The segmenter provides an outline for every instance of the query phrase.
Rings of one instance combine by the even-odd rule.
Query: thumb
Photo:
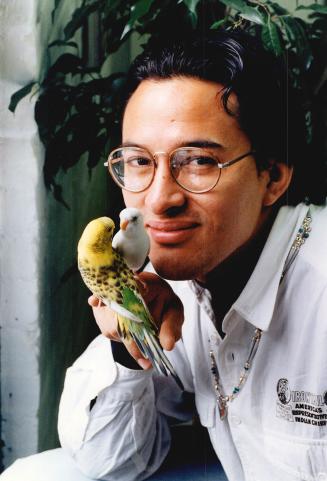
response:
[[[160,342],[163,348],[169,351],[172,350],[175,344],[181,337],[182,325],[184,320],[183,313],[179,313],[175,310],[165,313],[162,323],[159,336]]]
[[[88,304],[92,307],[100,307],[105,305],[101,300],[94,295],[91,295],[88,299]]]

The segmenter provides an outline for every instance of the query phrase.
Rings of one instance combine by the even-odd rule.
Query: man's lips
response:
[[[150,221],[145,224],[146,227],[149,231],[151,238],[156,242],[162,244],[177,244],[183,242],[191,237],[194,233],[194,229],[196,229],[200,224],[196,222],[192,221],[184,220],[178,220],[173,221],[169,220],[170,221]]]

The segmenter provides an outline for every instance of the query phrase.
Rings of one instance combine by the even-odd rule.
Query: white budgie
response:
[[[112,243],[113,248],[117,249],[124,258],[129,268],[136,271],[142,267],[149,252],[150,248],[150,240],[144,226],[143,216],[137,208],[129,207],[131,208],[126,208],[120,212],[120,230],[114,237]]]

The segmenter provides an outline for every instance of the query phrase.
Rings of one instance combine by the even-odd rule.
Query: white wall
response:
[[[41,178],[42,174],[42,151],[33,118],[34,100],[24,99],[17,109],[14,115],[7,109],[11,94],[32,80],[37,78],[39,67],[37,10],[37,0],[0,0],[0,157],[0,302],[1,384],[1,435],[4,443],[3,460],[6,466],[16,458],[37,451],[37,414],[39,398],[38,353],[39,325],[39,265],[40,229],[43,220],[42,209],[44,202],[44,190]]]
[[[2,450],[4,466],[9,466],[15,459],[56,445],[56,414],[65,368],[77,357],[94,330],[85,290],[81,294],[82,282],[76,275],[59,289],[60,278],[75,260],[77,240],[83,226],[93,217],[106,214],[106,170],[100,165],[89,180],[86,165],[83,161],[66,174],[60,174],[58,181],[63,184],[64,196],[72,208],[68,211],[45,191],[42,172],[44,159],[43,149],[38,138],[34,115],[35,97],[22,100],[13,115],[8,109],[11,94],[31,81],[38,79],[42,59],[47,53],[47,44],[59,36],[61,29],[80,0],[68,0],[60,3],[55,22],[50,22],[54,0],[0,0],[0,245],[0,321],[1,401],[1,435],[4,445]],[[75,300],[79,297],[84,307],[80,311]],[[55,49],[51,49],[51,54],[56,55]]]

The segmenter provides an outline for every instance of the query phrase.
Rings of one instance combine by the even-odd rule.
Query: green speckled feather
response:
[[[111,242],[114,230],[114,222],[109,218],[103,217],[92,221],[85,228],[78,245],[78,266],[83,280],[92,293],[101,300],[118,314],[118,325],[117,329],[120,337],[128,340],[133,339],[144,356],[150,359],[159,372],[166,374],[170,372],[181,387],[182,385],[172,366],[160,346],[157,335],[157,328],[149,312],[138,288],[133,271],[129,269],[124,259],[119,252],[112,248]],[[134,317],[132,321],[129,317]]]

